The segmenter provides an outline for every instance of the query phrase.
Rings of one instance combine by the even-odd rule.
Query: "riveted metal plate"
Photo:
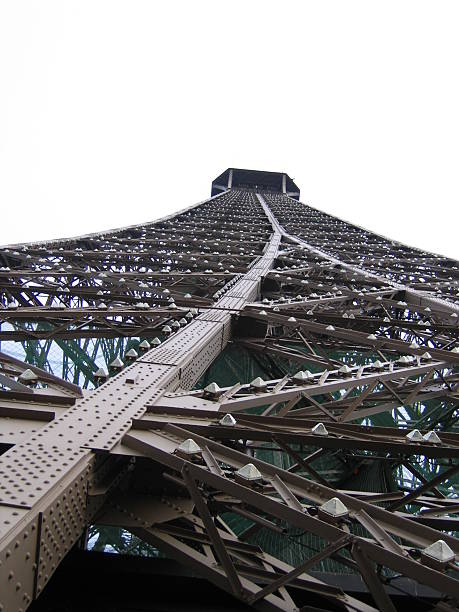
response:
[[[222,335],[222,350],[225,348],[232,335],[232,330],[233,324],[231,319],[229,322],[224,325]]]
[[[240,298],[242,301],[241,305],[246,302],[255,300],[258,295],[259,285],[259,280],[260,276],[256,275],[253,279],[245,279],[233,287],[231,291],[227,297]]]
[[[149,353],[141,358],[137,363],[144,363],[161,365],[170,366],[177,366],[183,351],[165,346],[163,347],[157,348],[153,354]]]
[[[156,387],[162,387],[174,369],[169,366],[161,364],[144,363],[140,358],[134,364],[123,370],[117,378],[112,380],[117,381],[119,387],[130,384],[129,380],[136,380],[133,384],[137,387],[149,388]]]
[[[166,366],[138,363],[131,366],[96,390],[56,420],[49,424],[18,449],[12,449],[0,458],[0,476],[3,470],[5,476],[0,485],[0,501],[19,506],[29,506],[43,488],[42,484],[52,484],[59,471],[53,468],[62,464],[70,466],[84,454],[80,447],[109,451],[130,426],[130,418],[138,418],[143,414],[145,404],[161,394],[160,387],[172,382],[177,375],[173,368]],[[38,459],[46,448],[44,461]],[[134,384],[126,383],[130,379],[136,380]],[[20,452],[21,461],[14,456]],[[25,449],[27,453],[27,460],[23,459]]]
[[[244,300],[238,297],[234,298],[229,295],[224,297],[218,303],[219,307],[227,309],[231,315],[237,314],[237,312],[243,305]]]
[[[199,321],[210,321],[224,323],[230,316],[230,314],[224,311],[215,309],[211,309],[199,316]]]
[[[35,569],[38,533],[38,521],[29,522],[21,528],[21,521],[27,515],[27,511],[8,507],[0,506],[0,538],[11,530],[11,537],[8,545],[0,551],[0,610],[4,612],[25,610],[33,599],[34,593]]]
[[[31,439],[19,446],[15,446],[0,457],[0,504],[16,507],[29,508],[59,482],[68,471],[80,461],[87,451],[71,446],[67,447],[56,442],[45,445],[39,436],[45,435],[40,432]]]
[[[139,418],[143,413],[145,404],[161,394],[161,387],[167,384],[176,374],[173,368],[169,366],[140,363],[136,363],[105,383],[67,412],[59,419],[50,424],[44,431],[48,439],[62,437],[75,446],[108,451],[129,428],[131,418]],[[126,382],[133,379],[134,383]]]
[[[212,362],[220,353],[222,349],[222,337],[223,329],[222,327],[219,334],[211,339],[208,339],[204,346],[182,370],[180,381],[181,388],[188,389],[192,388],[203,372],[209,367]]]
[[[203,321],[197,319],[175,334],[161,346],[146,353],[141,359],[142,363],[155,363],[179,366],[189,359],[192,351],[196,350],[200,343],[205,342],[207,336],[219,328],[221,324],[217,322]]]
[[[139,384],[130,385],[126,384],[111,389],[110,397],[101,397],[100,401],[92,402],[91,407],[94,415],[100,419],[98,428],[89,427],[88,436],[81,441],[82,446],[95,450],[108,451],[115,445],[125,432],[129,430],[132,418],[140,418],[145,411],[145,407],[148,402],[153,401],[161,395],[162,390],[151,385],[143,386]],[[81,424],[79,414],[75,414],[76,421]],[[82,431],[81,427],[78,431]]]
[[[13,445],[25,441],[30,436],[40,430],[47,423],[45,422],[36,420],[13,418],[0,418],[0,443]]]
[[[86,473],[79,476],[40,516],[40,545],[37,572],[37,583],[36,592],[38,596],[60,562],[80,536],[86,525],[87,520],[86,513],[88,478]]]

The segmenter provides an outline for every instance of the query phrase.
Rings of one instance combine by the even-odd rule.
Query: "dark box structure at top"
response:
[[[253,170],[232,168],[228,168],[212,182],[212,190],[211,195],[213,196],[232,188],[236,188],[253,189],[259,191],[283,193],[299,201],[300,190],[290,177],[285,173]]]

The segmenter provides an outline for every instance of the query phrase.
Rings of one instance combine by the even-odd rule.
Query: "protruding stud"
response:
[[[203,389],[204,393],[204,395],[209,397],[212,399],[216,399],[221,392],[221,390],[217,383],[213,382],[212,382]]]
[[[426,442],[433,444],[439,444],[442,442],[440,438],[434,430],[431,430],[424,435],[423,438]]]
[[[421,563],[438,570],[444,569],[450,562],[454,560],[455,556],[454,552],[445,541],[440,539],[421,551]]]
[[[102,380],[106,379],[110,376],[109,375],[105,368],[101,367],[97,369],[97,370],[94,374],[94,378]]]
[[[301,384],[307,382],[313,377],[312,373],[308,370],[304,371],[300,371],[295,374],[292,378],[294,382]]]
[[[414,360],[415,358],[412,356],[402,356],[398,359],[397,359],[396,363],[402,365],[407,365],[411,364]]]
[[[237,421],[236,420],[231,414],[226,414],[224,417],[219,420],[219,424],[225,426],[235,426]]]
[[[184,440],[176,449],[174,453],[187,459],[191,459],[201,455],[201,449],[195,441],[191,438]]]
[[[349,512],[347,508],[339,498],[333,497],[319,507],[319,518],[331,522],[335,523],[340,521],[348,516]]]
[[[263,390],[267,387],[267,383],[260,377],[256,377],[255,379],[250,382],[250,387],[251,387],[258,391]]]
[[[122,369],[124,366],[124,364],[122,360],[118,357],[116,357],[109,365],[109,367],[111,367],[115,369]]]
[[[421,442],[425,441],[421,433],[418,429],[415,429],[411,431],[405,436],[409,441],[414,442]]]
[[[30,369],[28,368],[25,370],[18,376],[18,380],[23,383],[29,384],[37,382],[38,378],[38,375]]]
[[[237,478],[243,481],[247,481],[251,483],[261,483],[262,479],[262,475],[256,466],[251,463],[248,463],[237,471],[235,474]]]
[[[324,436],[328,436],[330,434],[329,433],[324,424],[320,422],[321,423],[316,424],[311,430],[314,435]]]

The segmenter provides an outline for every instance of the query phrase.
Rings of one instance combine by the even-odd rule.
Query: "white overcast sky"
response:
[[[0,244],[74,235],[152,220],[209,197],[212,179],[229,166],[287,172],[300,186],[303,202],[403,242],[459,259],[458,221],[459,215],[459,5],[458,1],[291,1],[287,0],[201,1],[38,1],[0,0]]]

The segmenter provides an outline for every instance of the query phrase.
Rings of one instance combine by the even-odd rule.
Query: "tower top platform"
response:
[[[231,188],[244,188],[265,191],[283,193],[295,199],[299,200],[300,190],[290,177],[285,173],[233,168],[228,168],[212,182],[212,196],[219,194]]]

